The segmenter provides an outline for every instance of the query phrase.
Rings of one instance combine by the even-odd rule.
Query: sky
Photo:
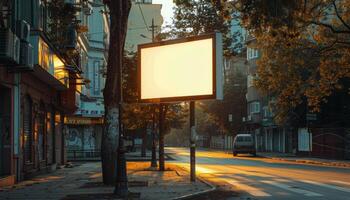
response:
[[[173,11],[172,7],[173,9],[174,4],[172,0],[153,0],[152,3],[155,4],[162,4],[162,8],[161,13],[164,19],[163,26],[168,25],[172,23]]]

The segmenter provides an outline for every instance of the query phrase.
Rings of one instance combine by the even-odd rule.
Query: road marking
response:
[[[315,182],[316,181],[305,180],[301,180],[299,181],[303,182],[316,185],[322,186],[328,188],[337,190],[350,193],[350,189],[348,188],[341,187],[339,186],[331,185],[323,183]]]
[[[332,182],[345,185],[350,185],[350,183],[348,182],[340,181],[336,180],[332,180],[334,181],[330,181]]]
[[[232,185],[236,186],[240,189],[243,190],[253,196],[260,197],[266,197],[271,196],[271,195],[257,188],[250,186],[246,184],[242,184],[238,182],[240,181],[224,180],[228,183]]]
[[[317,193],[305,190],[299,188],[295,188],[288,185],[284,184],[280,182],[265,180],[261,181],[261,182],[269,184],[274,186],[277,187],[290,191],[296,193],[311,197],[319,197],[324,195]]]

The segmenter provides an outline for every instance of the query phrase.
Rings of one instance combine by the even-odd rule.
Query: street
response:
[[[314,199],[343,200],[350,199],[350,168],[340,168],[301,164],[296,163],[272,160],[267,158],[251,157],[248,155],[240,155],[234,158],[231,153],[208,150],[196,149],[196,164],[197,175],[205,179],[210,182],[220,182],[230,185],[235,190],[242,191],[241,196],[253,199],[301,199]],[[167,148],[166,150],[175,160],[171,162],[189,168],[189,149],[183,148]]]

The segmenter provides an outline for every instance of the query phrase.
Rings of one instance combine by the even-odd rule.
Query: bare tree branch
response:
[[[314,21],[310,21],[310,23],[316,25],[325,27],[331,30],[333,33],[338,34],[350,34],[350,29],[348,30],[336,30],[332,25],[325,23]]]
[[[335,10],[335,12],[338,18],[343,24],[346,28],[350,30],[350,25],[347,24],[344,20],[339,13],[339,12],[336,5],[335,1],[333,1],[333,6]]]

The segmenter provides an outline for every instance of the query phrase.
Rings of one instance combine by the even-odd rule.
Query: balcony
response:
[[[69,88],[69,74],[66,68],[66,65],[64,61],[53,47],[50,46],[46,38],[42,36],[41,32],[32,32],[30,38],[30,42],[33,47],[34,54],[33,52],[34,75],[41,80],[56,89],[60,91],[65,90]]]

